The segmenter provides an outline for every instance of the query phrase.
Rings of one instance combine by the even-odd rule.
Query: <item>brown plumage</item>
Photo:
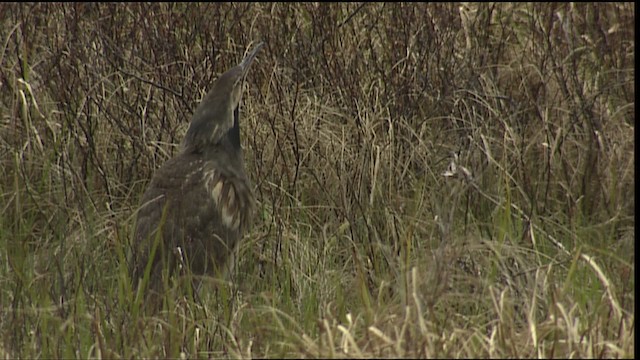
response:
[[[239,111],[244,80],[251,64],[262,45],[261,42],[240,64],[221,75],[195,111],[183,142],[181,152],[157,170],[142,198],[137,217],[133,254],[131,259],[132,275],[135,285],[144,276],[146,267],[150,266],[150,288],[157,292],[161,289],[163,269],[167,269],[171,275],[176,269],[187,267],[193,275],[206,275],[221,276],[227,272],[239,240],[248,229],[254,206],[254,200],[248,178],[245,172],[240,142]]]

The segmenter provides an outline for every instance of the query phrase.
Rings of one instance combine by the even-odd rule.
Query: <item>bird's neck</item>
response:
[[[240,138],[239,115],[239,106],[235,108],[233,115],[234,119],[233,126],[228,132],[226,136],[230,142],[232,146],[241,150]]]

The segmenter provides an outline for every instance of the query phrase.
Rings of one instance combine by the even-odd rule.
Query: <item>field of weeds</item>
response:
[[[420,357],[566,357],[631,358],[635,349],[635,186],[634,167],[635,93],[634,3],[580,4],[356,4],[105,4],[4,4],[0,11],[0,358]],[[266,42],[249,74],[241,114],[245,163],[257,200],[257,217],[242,243],[234,277],[218,286],[201,288],[199,293],[167,298],[159,315],[142,313],[126,267],[139,201],[155,169],[176,153],[196,105],[221,73],[238,63],[251,43]]]

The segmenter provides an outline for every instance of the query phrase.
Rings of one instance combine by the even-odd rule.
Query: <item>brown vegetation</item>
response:
[[[0,209],[0,356],[5,357],[273,357],[632,357],[634,352],[634,245],[635,9],[633,4],[316,4],[55,4],[0,4]],[[149,317],[139,313],[140,301],[129,285],[126,264],[138,201],[155,169],[176,153],[196,105],[220,73],[237,63],[252,40],[267,43],[247,79],[249,85],[242,110],[245,159],[258,202],[257,220],[243,244],[236,279],[225,286],[165,300],[163,316]]]

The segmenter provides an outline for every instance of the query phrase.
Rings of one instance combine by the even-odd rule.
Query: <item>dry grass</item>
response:
[[[11,358],[52,357],[547,357],[632,357],[635,349],[634,164],[635,91],[634,4],[74,4],[0,4],[0,187],[0,312],[0,355]],[[246,46],[260,39],[267,44],[253,66],[242,112],[245,158],[259,204],[255,225],[243,244],[236,278],[229,284],[165,299],[163,314],[145,316],[129,284],[125,263],[139,199],[154,170],[175,153],[195,106],[219,74],[240,60]]]

